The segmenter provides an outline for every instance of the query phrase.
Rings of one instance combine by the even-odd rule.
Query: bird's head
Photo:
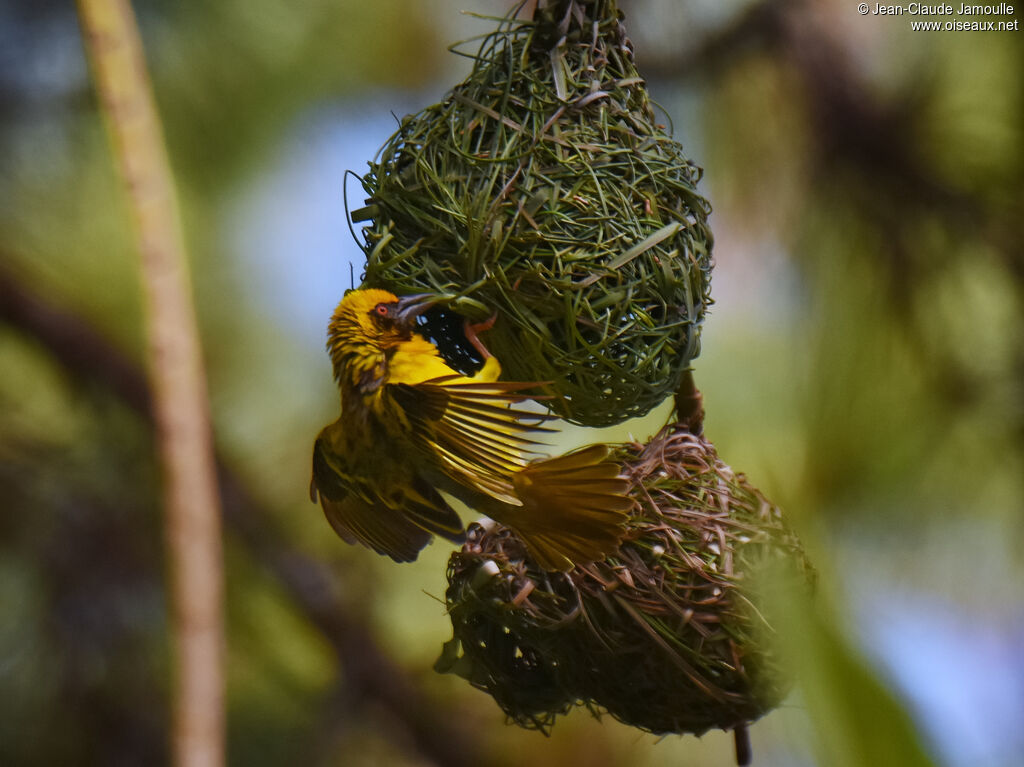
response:
[[[354,367],[353,373],[358,375],[378,364],[388,351],[403,342],[411,339],[419,315],[438,301],[438,297],[429,293],[399,297],[387,291],[378,289],[358,289],[348,291],[339,304],[329,324],[327,349],[330,353],[336,377],[341,381],[343,369]]]

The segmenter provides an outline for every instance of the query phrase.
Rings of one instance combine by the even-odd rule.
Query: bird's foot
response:
[[[492,328],[497,318],[497,311],[488,320],[478,323],[471,323],[467,320],[464,327],[465,336],[469,342],[482,356],[485,360],[493,356],[478,337],[478,333],[486,331]]]

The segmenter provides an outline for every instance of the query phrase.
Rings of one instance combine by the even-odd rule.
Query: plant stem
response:
[[[175,188],[145,66],[141,41],[129,0],[77,0],[84,38],[91,59],[93,76],[136,228],[148,338],[148,360],[164,480],[165,524],[176,661],[173,736],[174,763],[180,767],[216,767],[224,762],[224,634],[222,608],[223,574],[220,517],[205,380]]]

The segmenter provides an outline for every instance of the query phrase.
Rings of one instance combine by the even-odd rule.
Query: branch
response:
[[[338,591],[335,578],[327,567],[287,543],[288,537],[270,511],[258,503],[220,458],[216,468],[227,530],[242,542],[253,558],[273,576],[304,616],[320,631],[336,653],[353,697],[375,705],[389,714],[389,723],[401,723],[405,729],[403,740],[411,743],[417,756],[439,765],[463,767],[482,763],[482,749],[476,736],[447,713],[443,706],[421,694],[409,676],[381,651],[367,627],[355,617],[354,600],[345,599]],[[1,264],[16,262],[13,258],[0,258],[0,320],[36,340],[74,379],[100,385],[147,422],[154,425],[151,398],[143,371],[85,318],[68,310],[66,301],[46,300]]]

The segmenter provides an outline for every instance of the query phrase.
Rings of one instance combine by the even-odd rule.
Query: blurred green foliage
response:
[[[707,170],[702,190],[713,201],[717,268],[697,377],[707,405],[707,433],[727,460],[784,507],[804,537],[825,584],[815,608],[792,607],[779,622],[805,679],[803,692],[752,729],[755,764],[925,765],[938,748],[919,734],[921,722],[871,646],[872,601],[909,590],[996,632],[1021,630],[1024,467],[1024,99],[1021,33],[911,33],[902,20],[855,16],[849,3],[690,4],[621,0],[640,66],[677,126],[677,137]],[[233,472],[270,513],[270,540],[330,568],[351,612],[434,711],[458,726],[460,748],[487,764],[730,764],[732,744],[727,734],[662,741],[580,714],[559,722],[550,739],[503,725],[498,706],[456,678],[434,675],[430,665],[450,631],[441,603],[446,549],[436,542],[415,565],[400,567],[336,540],[305,495],[311,438],[337,406],[320,338],[296,338],[248,287],[260,266],[228,244],[238,201],[274,167],[298,125],[387,89],[432,87],[463,75],[443,44],[464,36],[457,8],[503,14],[507,3],[319,0],[297,6],[276,0],[217,2],[135,2],[183,200],[221,451]],[[0,763],[23,765],[164,763],[168,668],[158,489],[148,424],[100,382],[69,369],[7,312],[0,296]],[[0,262],[5,279],[88,325],[138,360],[142,335],[131,237],[69,4],[39,3],[3,8],[0,78]],[[424,764],[443,761],[415,729],[421,709],[399,714],[354,686],[360,675],[248,539],[228,530],[230,760],[234,764]],[[304,254],[287,251],[279,259],[297,266]]]

